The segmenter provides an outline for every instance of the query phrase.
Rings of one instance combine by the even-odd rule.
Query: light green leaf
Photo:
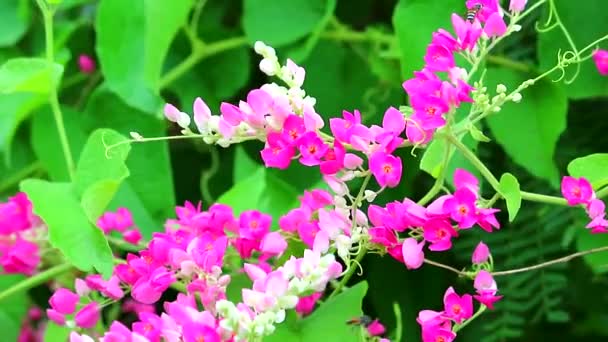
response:
[[[506,173],[501,176],[499,187],[500,193],[506,201],[509,217],[509,221],[512,222],[515,218],[520,208],[521,204],[522,197],[518,180],[511,173]]]
[[[246,210],[257,210],[270,215],[274,218],[273,226],[277,228],[277,223],[278,217],[285,214],[296,206],[298,194],[291,186],[277,178],[269,176],[266,172],[265,168],[260,167],[248,177],[238,182],[229,190],[220,197],[216,202],[229,205],[233,208],[236,216]]]
[[[549,80],[539,82],[522,92],[523,100],[519,103],[508,103],[504,105],[501,112],[492,115],[487,118],[488,124],[496,140],[513,160],[534,175],[547,180],[556,188],[559,183],[559,175],[553,157],[558,139],[566,127],[567,105],[567,99],[563,89]],[[495,89],[498,83],[504,83],[508,89],[514,89],[526,80],[534,76],[502,68],[488,68],[486,75],[488,89]]]
[[[125,1],[121,0],[101,0],[98,8],[96,24],[97,40],[96,50],[99,57],[103,74],[110,89],[118,94],[129,105],[150,113],[155,113],[160,106],[159,91],[159,82],[163,64],[168,49],[175,35],[186,20],[192,4],[192,0],[174,1],[146,0]]]
[[[6,298],[3,300],[3,304],[0,310],[0,327],[4,341],[17,341],[21,325],[26,315],[28,307],[28,300],[26,292],[19,292],[19,293]],[[0,292],[1,292],[17,284],[25,279],[25,277],[21,275],[9,275],[3,274],[0,278]]]
[[[442,168],[445,155],[445,150],[447,146],[446,139],[434,139],[429,145],[425,151],[420,163],[420,168],[436,179],[439,175]],[[446,182],[453,184],[453,174],[456,169],[459,168],[465,169],[477,176],[479,175],[477,170],[461,153],[455,153],[456,148],[451,146],[445,178]],[[465,136],[461,139],[463,144],[473,151],[475,151],[477,146],[477,141],[468,136]]]
[[[474,139],[481,142],[489,142],[492,140],[486,136],[477,126],[473,125],[470,126],[470,131],[471,135],[473,138]]]
[[[235,184],[251,176],[259,168],[259,164],[252,160],[247,153],[243,147],[239,145],[236,148],[234,159],[234,166],[233,177]]]
[[[37,112],[32,118],[31,139],[31,144],[36,156],[40,161],[48,174],[50,179],[54,181],[66,182],[71,180],[68,172],[63,151],[51,109],[48,106]],[[87,135],[83,132],[79,121],[83,114],[67,107],[62,108],[64,126],[67,134],[71,152],[74,160],[78,160],[82,149],[87,139]]]
[[[575,159],[568,164],[568,173],[574,177],[584,177],[592,183],[593,187],[597,189],[608,184],[608,154],[604,153],[596,153],[598,154],[593,154],[583,157]]]
[[[31,15],[29,0],[2,0],[0,3],[0,24],[0,46],[11,46],[16,44],[26,32],[30,23]]]
[[[63,67],[57,63],[53,63],[41,58],[29,58],[22,57],[10,59],[0,67],[0,93],[7,94],[18,92],[47,93],[57,85],[63,71]]]
[[[46,326],[44,337],[44,342],[64,342],[69,340],[69,336],[72,330],[70,328],[63,326],[59,326],[52,321],[49,320]]]
[[[427,47],[431,39],[432,33],[441,27],[451,27],[451,17],[452,13],[465,10],[463,0],[400,0],[393,15],[393,25],[399,42],[401,53],[401,65],[402,75],[405,79],[413,77],[413,71],[420,70],[424,66],[424,62],[423,58],[426,52]]]
[[[583,3],[569,0],[553,0],[561,20],[568,31],[575,44],[579,50],[606,34],[606,22],[608,22],[608,3],[604,0],[588,0]],[[568,98],[579,99],[602,96],[608,96],[608,78],[599,74],[598,70],[592,60],[588,60],[580,64],[580,73],[573,83],[564,85]],[[562,54],[567,51],[572,50],[559,27],[555,27],[551,31],[539,34],[537,48],[541,71],[545,71],[557,65],[558,52]],[[567,68],[566,81],[574,74],[577,65]],[[608,48],[608,42],[600,42],[599,47],[604,49]],[[559,77],[558,71],[550,77]]]
[[[10,146],[13,138],[20,124],[37,108],[47,101],[46,97],[42,94],[22,93],[15,93],[11,94],[0,94],[0,125],[0,151],[5,152],[5,163],[10,159]]]
[[[313,31],[317,25],[323,18],[327,7],[331,4],[331,0],[294,0],[290,1],[274,0],[245,0],[244,4],[242,22],[243,28],[248,39],[252,43],[259,40],[276,47],[290,43],[302,38]]]
[[[603,247],[608,245],[608,234],[591,234],[589,230],[582,227],[584,222],[579,221],[580,226],[577,233],[576,245],[577,251],[584,251],[596,248]],[[590,266],[594,273],[601,274],[608,272],[608,250],[603,252],[588,254],[583,257],[586,263]]]
[[[83,209],[72,185],[68,183],[53,183],[36,179],[29,179],[21,182],[21,190],[27,193],[33,204],[34,213],[41,217],[49,229],[49,241],[53,247],[58,248],[70,263],[83,271],[90,271],[94,268],[107,278],[111,275],[113,268],[113,256],[106,239],[100,229],[91,225]]]
[[[307,318],[293,322],[285,322],[277,327],[275,333],[265,339],[265,341],[290,341],[313,342],[321,341],[330,342],[356,341],[358,337],[358,330],[347,324],[348,320],[362,315],[362,302],[368,288],[367,283],[363,281],[348,289],[337,296],[328,300],[311,314]]]

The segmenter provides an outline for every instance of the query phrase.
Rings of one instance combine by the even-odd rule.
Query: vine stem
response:
[[[74,179],[75,171],[75,166],[68,139],[58,98],[57,85],[51,85],[49,96],[49,102],[55,121],[67,169],[71,179]],[[54,65],[54,47],[53,24],[54,9],[46,5],[43,0],[37,0],[37,3],[42,13],[43,17],[45,32],[46,58],[50,65]]]
[[[29,289],[42,284],[62,274],[66,273],[75,268],[69,263],[65,263],[53,267],[46,270],[31,277],[27,278],[11,287],[5,290],[0,293],[0,301],[5,299],[18,293],[29,290]]]
[[[576,258],[591,254],[608,251],[608,246],[604,246],[602,247],[594,248],[592,249],[575,253],[562,257],[534,265],[525,267],[502,271],[490,272],[494,276],[502,276],[531,271],[540,269],[562,263],[566,263]],[[448,265],[426,259],[423,261],[430,265],[448,270],[463,277],[471,277],[474,273],[459,270]]]
[[[475,313],[474,315],[467,320],[462,323],[462,324],[454,326],[453,331],[455,333],[467,326],[469,324],[477,318],[486,311],[487,307],[486,306],[482,304]]]
[[[435,182],[429,191],[425,195],[425,196],[418,201],[418,204],[424,206],[437,195],[442,188],[444,184],[449,161],[451,152],[451,146],[452,145],[448,144],[445,150],[441,168],[440,172]]]
[[[350,266],[346,273],[330,295],[329,295],[328,299],[333,297],[339,293],[354,274],[357,268],[354,264],[359,264],[367,252],[367,248],[363,242],[360,242],[360,248],[355,260]],[[362,200],[365,191],[370,180],[372,175],[370,173],[365,177],[357,195],[353,202],[352,209],[352,220],[353,228],[356,224],[356,212],[359,204]]]

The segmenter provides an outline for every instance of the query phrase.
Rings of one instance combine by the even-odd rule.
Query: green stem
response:
[[[48,269],[31,277],[27,278],[11,287],[5,290],[0,293],[0,301],[17,294],[28,290],[32,288],[45,283],[50,280],[55,278],[60,275],[72,270],[73,266],[68,263],[64,263],[66,264],[61,264]]]
[[[130,252],[139,252],[148,247],[146,243],[141,243],[141,242],[136,245],[134,245],[123,240],[110,236],[106,236],[107,241],[114,246],[122,250]]]
[[[453,332],[456,333],[460,330],[465,327],[469,324],[474,320],[480,316],[487,308],[486,306],[482,304],[473,316],[461,324],[459,325],[455,325],[453,329]]]
[[[57,128],[67,169],[71,179],[74,179],[75,168],[75,164],[72,156],[60,106],[58,98],[57,86],[52,86],[49,95],[49,102]],[[39,6],[43,16],[45,32],[46,57],[49,63],[54,64],[54,52],[53,21],[54,9],[47,6],[43,0],[37,0],[38,6]]]
[[[29,175],[38,171],[42,169],[42,164],[38,161],[36,161],[22,169],[13,175],[12,175],[0,183],[0,193],[12,188],[18,184],[21,180],[25,178]]]
[[[596,193],[596,197],[598,198],[602,198],[608,195],[608,187],[604,187],[604,188],[600,190]]]
[[[449,143],[446,147],[442,164],[439,174],[435,182],[431,188],[423,198],[418,201],[418,204],[424,206],[438,194],[442,188],[444,184],[451,152],[451,146]]]
[[[235,37],[208,44],[206,44],[199,40],[199,44],[194,46],[193,45],[192,53],[183,61],[172,69],[160,80],[159,85],[161,89],[166,87],[179,78],[202,60],[209,57],[225,51],[239,47],[247,44],[247,40],[246,37]]]
[[[522,199],[533,202],[548,203],[548,204],[563,205],[565,206],[568,205],[566,200],[564,198],[553,196],[539,194],[523,191],[521,191]]]

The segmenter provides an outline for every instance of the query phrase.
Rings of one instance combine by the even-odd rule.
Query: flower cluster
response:
[[[432,139],[436,130],[446,125],[446,115],[452,112],[460,106],[462,102],[473,102],[471,95],[473,88],[467,82],[468,77],[466,70],[457,66],[455,60],[455,55],[460,52],[469,60],[475,51],[480,37],[490,38],[502,36],[507,32],[507,27],[502,17],[502,13],[497,0],[469,0],[465,3],[470,10],[481,8],[471,13],[475,14],[472,20],[466,20],[456,14],[452,14],[452,22],[456,37],[443,29],[434,32],[432,40],[428,47],[424,58],[425,64],[422,70],[414,72],[414,77],[404,82],[403,86],[409,97],[414,113],[408,118],[406,132],[408,139],[414,144],[426,144]],[[448,82],[440,78],[442,73],[447,73]],[[513,10],[521,10],[521,4],[515,4]]]
[[[476,225],[489,232],[500,227],[494,214],[500,210],[491,208],[485,208],[479,194],[479,187],[478,180],[470,173],[462,169],[457,169],[454,174],[454,182],[456,190],[453,194],[443,195],[436,199],[426,208],[406,198],[403,202],[394,202],[387,204],[385,208],[375,205],[370,205],[368,211],[369,218],[373,227],[369,229],[372,242],[378,244],[396,259],[404,263],[410,270],[420,267],[424,260],[423,248],[427,242],[430,251],[442,251],[449,250],[452,246],[452,238],[458,236],[458,230],[468,229]],[[411,236],[400,242],[397,234],[406,231]]]
[[[4,203],[0,203],[0,262],[4,273],[18,273],[26,275],[32,275],[37,269],[41,260],[41,254],[38,242],[46,241],[47,231],[46,227],[36,215],[32,212],[32,204],[25,193],[19,193],[10,198]]]
[[[602,200],[597,198],[592,186],[588,180],[582,177],[577,179],[577,178],[567,176],[562,178],[561,190],[564,197],[570,206],[574,206],[583,205],[590,221],[586,227],[587,228],[591,229],[591,233],[604,233],[608,232],[608,220],[605,219],[605,204]]]
[[[115,231],[122,235],[123,239],[130,244],[136,245],[142,240],[142,235],[138,228],[134,224],[130,211],[125,208],[118,208],[116,212],[106,212],[98,219],[97,226],[107,235],[114,231]]]

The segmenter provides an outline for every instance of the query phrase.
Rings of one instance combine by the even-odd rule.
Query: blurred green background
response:
[[[217,114],[221,101],[238,102],[250,90],[269,81],[257,68],[259,58],[253,53],[252,44],[259,39],[275,47],[281,60],[291,58],[306,69],[305,91],[317,99],[316,109],[325,119],[341,115],[342,110],[360,109],[366,123],[378,123],[388,105],[397,107],[408,102],[400,84],[423,65],[422,57],[434,31],[441,27],[451,31],[450,14],[466,12],[463,0],[131,0],[63,0],[55,17],[55,57],[65,68],[59,93],[73,154],[77,157],[89,133],[100,127],[110,127],[126,135],[133,130],[147,137],[179,134],[179,129],[162,120],[161,105],[167,101],[190,113],[194,97],[201,96]],[[174,204],[203,199],[204,207],[221,197],[240,209],[254,208],[279,215],[296,205],[297,196],[321,181],[317,169],[294,165],[284,172],[261,169],[259,154],[261,143],[250,143],[225,149],[188,141],[135,144],[127,163],[132,175],[123,183],[111,207],[129,206],[146,237],[161,229],[164,218],[172,217]],[[559,180],[570,160],[592,153],[608,151],[608,78],[599,76],[592,61],[586,61],[573,83],[542,81],[523,93],[523,103],[506,105],[503,111],[482,123],[491,143],[467,142],[494,173],[512,172],[525,189],[546,194],[559,194]],[[497,279],[503,298],[494,310],[463,330],[458,341],[597,341],[608,337],[608,294],[603,291],[608,283],[608,254],[602,253],[551,268]],[[459,267],[466,266],[474,246],[482,239],[492,249],[497,269],[522,267],[572,252],[608,244],[608,235],[589,235],[577,210],[526,204],[515,221],[507,225],[506,210],[500,215],[503,229],[490,235],[478,230],[463,232],[451,252],[431,256],[435,260]],[[4,199],[17,191],[18,181],[30,175],[60,181],[68,179],[52,115],[42,94],[24,92],[0,95],[0,197]],[[420,341],[416,315],[420,309],[440,309],[445,288],[453,284],[461,291],[471,291],[470,284],[444,271],[427,267],[412,272],[389,257],[367,256],[363,262],[364,274],[351,283],[366,279],[370,287],[364,302],[365,312],[387,324],[389,331],[396,326],[392,305],[398,303],[402,311],[403,341]],[[500,82],[510,89],[556,64],[558,52],[570,49],[560,28],[539,34],[534,23],[543,26],[548,6],[544,6],[524,20],[522,31],[503,41],[487,59],[486,85],[491,93]],[[44,52],[44,27],[33,0],[0,0],[0,63],[18,56],[42,56]],[[579,49],[608,33],[608,0],[553,0],[560,17]],[[405,164],[402,184],[377,198],[379,204],[408,197],[420,198],[434,182],[431,176],[418,169],[424,150],[400,152]],[[0,308],[0,329],[16,334],[20,313]],[[94,74],[82,75],[76,66],[79,54],[92,55],[99,68]],[[467,167],[463,159],[456,156],[451,166]],[[568,68],[565,80],[574,75],[576,67]],[[0,277],[0,287],[13,280]],[[33,296],[44,303],[44,294]]]

